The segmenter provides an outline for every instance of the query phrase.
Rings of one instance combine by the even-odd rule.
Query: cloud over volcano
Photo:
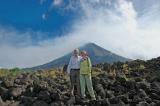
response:
[[[18,66],[23,67],[34,66],[40,64],[42,64],[59,57],[69,52],[75,48],[88,42],[93,42],[103,47],[104,48],[123,56],[134,59],[149,59],[155,57],[160,56],[160,29],[160,18],[159,14],[160,8],[160,1],[156,0],[151,1],[151,0],[142,1],[138,0],[76,0],[69,0],[66,2],[63,0],[54,0],[51,4],[52,9],[47,13],[48,17],[55,7],[60,11],[75,11],[79,12],[79,18],[73,21],[72,25],[67,33],[64,33],[59,37],[48,39],[38,41],[36,46],[32,43],[34,42],[30,36],[34,36],[36,32],[31,33],[25,32],[20,32],[16,30],[9,30],[11,29],[0,27],[0,40],[1,44],[0,49],[3,52],[0,52],[0,64],[4,67],[9,67]],[[38,32],[37,36],[45,36],[46,34],[42,32]],[[46,3],[44,2],[48,0],[41,0],[41,4]],[[19,37],[20,33],[22,35],[20,39]],[[46,20],[48,18],[42,17]],[[139,4],[145,4],[140,6]],[[22,44],[24,46],[18,46]]]

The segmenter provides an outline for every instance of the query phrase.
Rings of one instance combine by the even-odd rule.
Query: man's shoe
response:
[[[75,101],[75,97],[71,97],[67,102],[68,105],[70,106],[71,105],[75,105],[73,104],[77,101]]]

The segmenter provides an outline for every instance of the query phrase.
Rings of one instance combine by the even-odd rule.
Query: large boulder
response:
[[[34,92],[38,93],[42,90],[46,90],[48,86],[48,83],[46,81],[40,80],[35,80],[33,83],[34,88]]]
[[[23,104],[25,106],[31,106],[37,99],[37,97],[32,97],[22,96],[20,100],[21,100],[21,104]]]
[[[97,95],[101,96],[101,97],[103,100],[106,96],[105,89],[104,89],[102,84],[98,84],[95,86],[95,90],[97,94]]]
[[[12,77],[7,77],[3,78],[3,80],[2,85],[7,88],[15,86],[14,85],[14,78]]]
[[[10,88],[8,92],[11,97],[17,97],[21,95],[23,91],[23,88]]]
[[[39,100],[42,100],[46,102],[47,103],[51,103],[52,99],[51,100],[50,93],[49,92],[45,90],[46,91],[40,91],[37,96]]]

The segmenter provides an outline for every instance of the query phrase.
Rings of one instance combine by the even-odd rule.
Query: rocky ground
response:
[[[122,76],[117,74],[115,78],[115,79],[104,71],[103,71],[99,74],[98,75],[93,77],[93,84],[97,100],[92,102],[89,98],[89,96],[84,100],[77,96],[77,95],[74,97],[70,96],[69,91],[69,81],[66,81],[64,77],[60,75],[55,78],[46,77],[38,76],[33,73],[23,73],[15,77],[9,76],[0,78],[0,106],[71,106],[75,105],[80,106],[160,106],[160,82],[158,77],[156,77],[152,78],[151,75],[148,79],[148,76],[144,76],[145,74],[150,73],[149,70],[153,71],[155,70],[159,70],[160,68],[160,58],[159,58],[151,60],[145,63],[141,61],[141,62],[145,64],[145,66],[149,66],[144,70],[147,70],[146,73],[142,73],[138,71],[138,73],[132,71],[132,74],[128,77],[131,77],[126,79],[126,78]],[[135,61],[131,63],[128,65],[132,65],[135,64]],[[136,63],[137,65],[137,60]]]

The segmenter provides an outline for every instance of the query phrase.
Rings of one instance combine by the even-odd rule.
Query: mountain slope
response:
[[[93,64],[103,63],[108,62],[106,63],[111,63],[119,61],[123,62],[126,61],[131,60],[126,58],[113,53],[93,43],[89,43],[79,48],[81,50],[85,50],[89,53],[88,54],[90,57]],[[57,59],[45,64],[38,66],[30,68],[34,70],[39,69],[49,69],[54,67],[58,67],[63,65],[68,64],[69,61],[72,54],[73,53],[70,53]]]

